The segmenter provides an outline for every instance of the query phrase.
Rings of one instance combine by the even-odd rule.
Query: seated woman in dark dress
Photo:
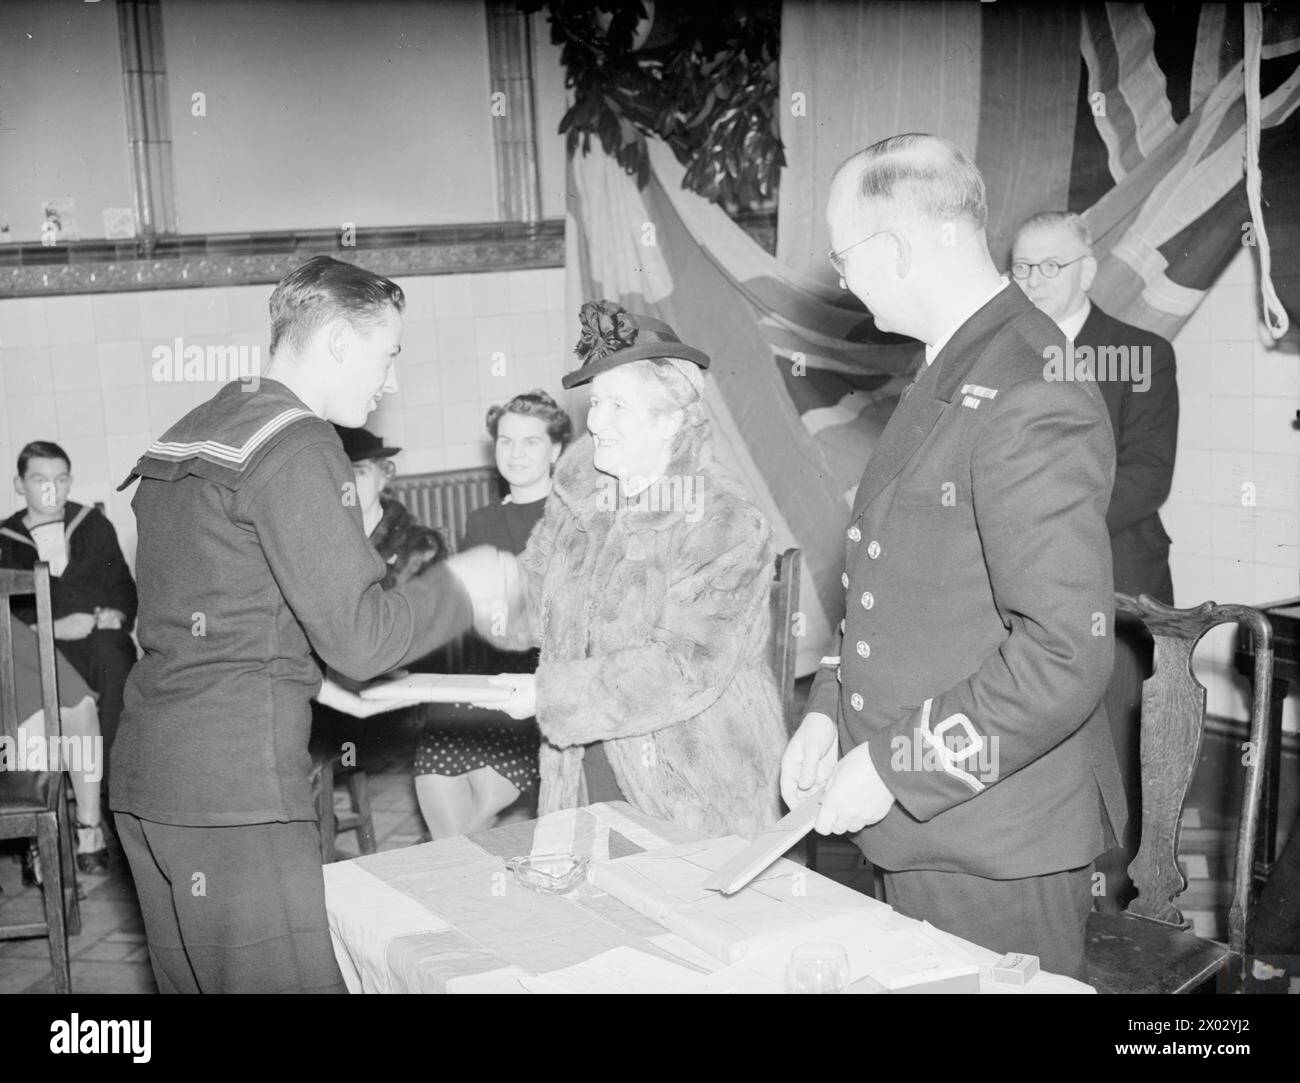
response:
[[[429,721],[415,756],[416,791],[420,807],[433,839],[458,835],[489,827],[498,814],[537,787],[539,734],[533,720],[503,723]],[[494,442],[496,467],[511,489],[503,500],[470,513],[460,549],[486,544],[519,555],[524,549],[533,528],[541,518],[551,487],[551,470],[570,439],[573,425],[565,412],[546,392],[534,389],[488,411],[487,429]],[[538,651],[509,652],[487,649],[484,662],[471,668],[481,673],[534,672]]]

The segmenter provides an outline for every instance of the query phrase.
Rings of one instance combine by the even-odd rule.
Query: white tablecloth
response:
[[[352,992],[501,992],[624,991],[781,992],[781,972],[794,944],[826,939],[846,945],[855,977],[871,972],[902,952],[928,950],[948,960],[979,967],[980,993],[1092,992],[1088,985],[1042,972],[1021,988],[991,980],[998,954],[897,914],[884,904],[786,862],[734,897],[726,916],[754,922],[764,933],[730,964],[702,949],[693,926],[666,927],[637,899],[639,909],[586,881],[566,896],[539,895],[517,884],[505,863],[510,857],[532,853],[578,853],[598,862],[631,859],[615,869],[646,864],[637,854],[660,851],[693,853],[702,839],[687,830],[646,816],[622,802],[594,805],[476,834],[385,852],[326,866],[324,873],[331,936],[344,978]],[[882,992],[883,984],[865,975],[849,991]],[[794,885],[790,890],[759,890],[784,877]]]

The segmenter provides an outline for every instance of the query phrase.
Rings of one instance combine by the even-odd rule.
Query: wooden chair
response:
[[[1090,914],[1087,927],[1087,962],[1091,981],[1101,993],[1187,993],[1222,975],[1238,981],[1244,968],[1250,915],[1255,899],[1254,869],[1264,768],[1270,748],[1269,705],[1272,664],[1271,628],[1266,618],[1252,607],[1206,603],[1194,609],[1174,609],[1144,594],[1138,598],[1116,593],[1117,612],[1140,618],[1154,638],[1154,671],[1143,687],[1140,740],[1143,809],[1140,848],[1128,870],[1139,892],[1121,915]],[[1206,690],[1191,672],[1193,648],[1209,629],[1226,622],[1249,627],[1255,642],[1255,677],[1245,782],[1236,842],[1228,944],[1197,938],[1175,903],[1188,885],[1177,863],[1182,813],[1199,755],[1205,719]]]
[[[320,832],[322,864],[327,864],[336,860],[336,837],[340,832],[355,831],[359,850],[362,855],[375,853],[377,848],[366,771],[359,766],[344,767],[342,753],[335,748],[324,749],[313,743],[311,783]],[[344,777],[352,810],[341,813],[336,811],[334,797],[336,779],[341,773]]]
[[[37,839],[41,866],[45,921],[0,927],[0,940],[40,937],[48,938],[56,993],[71,993],[68,935],[80,933],[80,916],[69,819],[64,798],[64,773],[60,771],[0,770],[0,839]],[[0,734],[17,750],[19,717],[17,707],[10,597],[16,595],[36,595],[41,698],[47,736],[63,737],[58,700],[49,564],[39,561],[31,572],[0,569]]]
[[[778,555],[770,595],[771,617],[771,644],[773,669],[781,699],[782,713],[788,732],[792,735],[800,721],[794,717],[794,691],[797,650],[797,639],[793,632],[793,623],[799,604],[801,561],[801,551],[797,548],[791,548]]]

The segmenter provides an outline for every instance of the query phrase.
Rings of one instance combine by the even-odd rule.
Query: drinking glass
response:
[[[800,945],[793,950],[786,972],[786,989],[792,993],[841,993],[849,982],[849,965],[846,951],[841,944],[813,942]]]

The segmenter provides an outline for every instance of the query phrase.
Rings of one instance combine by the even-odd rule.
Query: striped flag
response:
[[[1247,201],[1245,175],[1246,123],[1242,9],[1236,5],[1165,6],[1158,24],[1147,9],[1157,5],[1109,4],[1084,7],[1081,43],[1088,78],[1081,108],[1093,123],[1078,125],[1075,144],[1070,209],[1083,212],[1096,240],[1099,269],[1091,294],[1111,315],[1172,338],[1243,245],[1258,242]],[[1264,180],[1265,213],[1282,301],[1292,313],[1300,312],[1296,259],[1300,228],[1300,157],[1296,109],[1300,102],[1300,19],[1288,9],[1266,5],[1260,81],[1261,168]],[[1104,155],[1105,174],[1096,163]]]

